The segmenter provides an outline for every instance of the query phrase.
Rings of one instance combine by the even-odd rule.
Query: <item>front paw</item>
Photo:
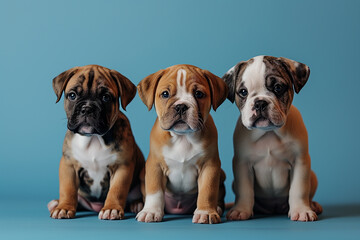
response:
[[[317,214],[309,207],[304,206],[302,207],[291,208],[289,212],[289,218],[294,221],[301,221],[305,222],[310,221],[316,221],[318,218]]]
[[[246,210],[243,208],[239,208],[234,206],[234,207],[230,209],[226,216],[227,219],[231,221],[246,220],[253,216],[253,212],[248,210]]]
[[[160,209],[154,209],[144,208],[142,211],[137,214],[136,219],[141,222],[161,222],[164,215],[164,212]]]
[[[52,209],[50,216],[51,218],[56,219],[70,219],[75,217],[76,211],[74,207],[67,206],[63,205],[58,205],[56,208]]]
[[[99,213],[98,218],[101,220],[119,220],[124,218],[124,211],[122,207],[118,206],[114,207],[115,206],[109,207],[104,206]]]
[[[220,216],[216,210],[202,210],[196,209],[192,220],[193,223],[208,224],[213,224],[220,223],[221,221]]]

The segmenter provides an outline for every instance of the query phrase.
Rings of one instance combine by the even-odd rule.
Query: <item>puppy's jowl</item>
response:
[[[217,131],[212,118],[209,113],[211,105],[215,111],[226,98],[227,94],[227,86],[220,78],[205,70],[189,65],[176,65],[159,71],[143,79],[138,86],[139,95],[150,111],[154,103],[158,116],[152,129],[150,139],[150,151],[146,164],[145,185],[146,199],[144,208],[137,216],[137,221],[148,222],[156,222],[161,221],[164,215],[164,208],[167,213],[182,214],[194,214],[193,223],[219,223],[224,206],[224,198],[225,192],[224,183],[225,175],[222,170],[218,152],[217,137]]]
[[[277,58],[269,56],[259,56],[246,61],[238,63],[225,74],[223,78],[229,87],[229,93],[228,98],[231,102],[235,102],[241,113],[234,134],[234,149],[233,168],[234,176],[233,189],[236,195],[235,204],[226,216],[230,220],[244,220],[250,218],[254,212],[266,214],[280,214],[287,213],[292,220],[305,221],[312,221],[317,220],[317,214],[322,212],[321,206],[312,200],[317,187],[317,177],[311,169],[307,132],[300,113],[292,104],[294,90],[298,94],[307,81],[310,73],[309,67],[304,64],[284,58]]]
[[[48,205],[51,217],[57,219],[74,217],[77,209],[84,209],[99,212],[99,219],[123,219],[126,202],[130,205],[130,210],[137,213],[143,206],[140,188],[140,175],[145,166],[144,158],[134,139],[128,119],[119,109],[119,97],[124,110],[136,94],[136,87],[125,77],[116,71],[95,65],[89,65],[82,67],[76,67],[62,73],[53,80],[53,87],[59,101],[63,92],[65,97],[64,104],[68,122],[68,127],[63,146],[63,155],[60,162],[59,174],[60,186],[60,200],[53,200]]]

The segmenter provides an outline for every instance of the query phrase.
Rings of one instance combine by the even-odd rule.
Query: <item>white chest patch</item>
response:
[[[254,134],[253,135],[255,141],[250,146],[245,147],[249,150],[243,150],[243,154],[246,154],[246,158],[250,160],[255,172],[257,183],[261,188],[264,191],[268,194],[277,194],[281,192],[287,192],[289,185],[289,172],[293,166],[296,158],[300,152],[300,147],[298,143],[288,137],[281,137],[273,132],[269,132],[261,136],[260,131],[256,130],[253,130]]]
[[[99,198],[101,194],[102,190],[101,182],[108,170],[107,166],[114,163],[117,159],[117,154],[112,152],[110,148],[105,145],[104,141],[101,136],[83,136],[75,133],[71,144],[73,157],[80,163],[83,168],[87,170],[89,177],[93,180],[93,184],[90,187],[92,197],[93,196]]]
[[[167,174],[168,178],[168,186],[171,191],[175,193],[185,193],[193,190],[197,188],[198,168],[196,164],[198,159],[203,155],[203,148],[201,142],[195,142],[187,135],[177,135],[173,134],[171,145],[163,147],[163,154],[164,158],[169,170]]]

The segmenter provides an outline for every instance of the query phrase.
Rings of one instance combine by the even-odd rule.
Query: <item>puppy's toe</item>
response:
[[[219,206],[217,206],[217,212],[221,217],[223,213],[223,212],[222,208]]]
[[[56,207],[51,213],[50,217],[54,219],[70,219],[75,217],[76,211],[70,209],[64,208]]]
[[[291,220],[296,221],[300,221],[304,222],[311,221],[315,221],[318,219],[317,215],[314,211],[307,207],[303,207],[301,208],[300,208],[293,210],[290,211],[290,216]]]
[[[319,215],[320,214],[321,214],[323,210],[322,207],[318,202],[312,201],[311,204],[311,208],[315,213]]]
[[[98,218],[101,220],[118,220],[123,219],[124,215],[124,211],[120,207],[117,209],[109,209],[103,208],[99,213]]]
[[[220,217],[217,211],[213,210],[210,211],[206,210],[197,210],[199,209],[195,210],[194,215],[192,221],[193,223],[208,224],[213,224],[220,223],[221,221]]]
[[[226,216],[228,220],[233,221],[241,220],[245,220],[249,219],[252,215],[252,213],[250,212],[239,209],[234,208],[228,211],[227,216]]]
[[[47,205],[48,210],[51,212],[58,206],[59,202],[58,200],[54,200],[50,201]]]
[[[137,220],[141,222],[147,222],[145,223],[154,222],[158,222],[162,221],[162,219],[164,215],[163,211],[162,211],[159,209],[144,209],[138,213],[136,217]]]
[[[143,208],[144,205],[142,201],[138,201],[136,202],[132,202],[130,205],[130,210],[131,212],[136,214],[140,212]]]

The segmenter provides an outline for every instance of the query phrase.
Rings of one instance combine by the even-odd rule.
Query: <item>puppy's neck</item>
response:
[[[197,142],[200,138],[201,140],[201,130],[199,130],[199,131],[187,133],[177,133],[173,131],[169,131],[171,137],[171,141],[174,142],[181,139],[185,140],[185,139],[190,142]]]
[[[91,147],[91,146],[95,144],[102,148],[107,148],[107,147],[102,137],[102,136],[96,134],[90,135],[83,135],[76,133],[74,136],[76,140],[78,147],[82,149],[87,149]]]

